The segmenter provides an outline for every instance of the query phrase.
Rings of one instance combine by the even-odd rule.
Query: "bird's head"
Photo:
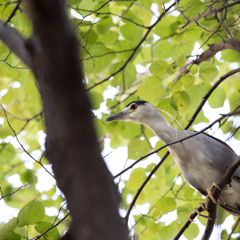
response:
[[[147,120],[155,118],[155,116],[158,116],[159,112],[153,105],[145,101],[135,101],[130,103],[122,110],[122,111],[107,118],[105,121],[124,121],[137,123],[142,124],[146,124],[147,122]]]

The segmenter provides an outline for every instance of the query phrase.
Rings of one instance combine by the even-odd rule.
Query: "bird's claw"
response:
[[[208,203],[207,199],[210,198],[214,204],[218,204],[217,203],[216,199],[212,196],[212,192],[213,192],[215,186],[218,190],[222,191],[222,189],[215,183],[213,183],[210,189],[206,190],[208,191],[208,195],[207,193],[205,204],[207,210],[208,208]]]
[[[215,183],[213,183],[210,189],[211,193],[213,191],[213,187],[215,187],[222,192],[223,190]]]
[[[209,219],[210,218],[206,215],[200,214],[202,213],[198,210],[199,209],[195,207],[194,209],[195,211],[198,215],[199,216]],[[205,205],[200,202],[199,203],[199,204],[203,210],[204,211],[208,211],[205,206]],[[189,217],[188,220],[190,220]]]

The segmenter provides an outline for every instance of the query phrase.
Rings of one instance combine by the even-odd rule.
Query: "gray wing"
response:
[[[222,172],[225,173],[228,168],[231,164],[238,156],[232,149],[231,147],[224,142],[216,138],[211,136],[204,133],[203,133],[196,136],[197,138],[196,140],[200,141],[202,143],[198,145],[204,148],[204,153],[211,163],[212,164],[218,169]],[[236,171],[233,176],[240,179],[240,166]]]

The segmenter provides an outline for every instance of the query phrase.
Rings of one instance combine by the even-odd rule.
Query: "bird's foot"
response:
[[[213,183],[210,189],[207,189],[208,195],[207,193],[205,204],[205,208],[208,209],[208,206],[207,205],[208,201],[207,201],[209,197],[211,199],[213,203],[217,204],[217,203],[216,199],[212,196],[212,191],[213,193],[214,187],[215,187],[221,191],[223,190],[215,183]]]
[[[208,216],[201,213],[198,208],[195,207],[194,209],[195,211],[198,215],[199,216],[209,219],[209,217]],[[200,202],[199,203],[199,204],[203,210],[201,211],[207,211],[208,212],[207,208],[204,206],[206,205]],[[190,220],[189,217],[188,219]]]
[[[224,191],[215,183],[213,183],[210,189],[212,191],[213,191],[213,187],[215,187],[221,191]]]

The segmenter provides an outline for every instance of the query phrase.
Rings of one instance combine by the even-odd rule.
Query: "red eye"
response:
[[[133,110],[136,110],[138,106],[136,105],[138,104],[132,104],[130,108]]]

